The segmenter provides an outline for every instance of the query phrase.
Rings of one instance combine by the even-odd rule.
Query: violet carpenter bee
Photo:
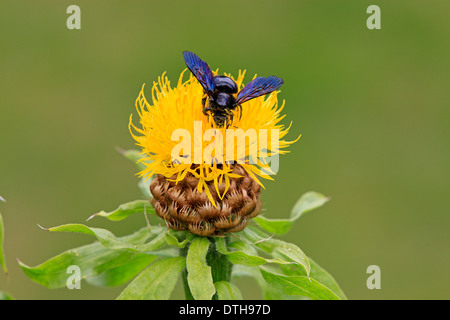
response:
[[[280,88],[283,83],[281,78],[274,76],[270,76],[266,78],[262,77],[257,77],[249,83],[238,93],[238,88],[236,84],[231,78],[221,75],[214,76],[207,63],[202,60],[195,54],[188,51],[184,51],[183,56],[187,66],[202,86],[206,95],[202,101],[203,109],[203,113],[212,117],[216,125],[219,127],[229,126],[233,119],[233,115],[232,111],[237,108],[241,108],[241,104],[252,99],[272,92]]]

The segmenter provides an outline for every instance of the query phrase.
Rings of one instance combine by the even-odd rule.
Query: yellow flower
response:
[[[241,111],[237,108],[233,112],[233,119],[229,127],[217,127],[213,120],[202,112],[202,100],[205,96],[203,89],[192,73],[187,81],[182,80],[186,70],[181,73],[176,86],[172,87],[164,72],[153,85],[151,93],[153,103],[149,103],[144,94],[144,85],[136,101],[136,108],[139,115],[139,125],[134,125],[130,115],[129,129],[138,146],[142,148],[143,157],[141,161],[146,166],[139,176],[150,177],[157,174],[176,185],[188,177],[195,177],[196,189],[199,194],[204,193],[214,207],[224,198],[233,180],[246,175],[263,187],[258,177],[272,180],[273,171],[268,161],[288,151],[282,149],[295,141],[290,142],[283,140],[289,129],[279,123],[284,117],[281,113],[284,103],[280,106],[277,97],[278,91],[248,101],[243,104]],[[191,137],[190,148],[180,151],[179,156],[190,161],[185,162],[174,161],[172,153],[180,142],[172,136],[177,129],[184,129]],[[240,129],[245,133],[252,132],[256,140],[246,137],[243,149],[239,147],[239,143],[227,149],[227,131]],[[236,83],[239,89],[242,89],[245,72],[240,71],[236,79],[229,75]],[[238,171],[230,161],[230,153],[245,171]],[[203,153],[210,150],[214,160],[203,158]],[[244,158],[241,150],[245,150]],[[219,134],[223,139],[218,139]],[[222,152],[217,151],[222,147]]]
[[[223,131],[223,137],[226,137],[225,128],[217,128],[212,120],[202,113],[202,100],[204,93],[201,86],[192,74],[187,81],[183,82],[184,70],[180,76],[176,87],[172,88],[170,82],[164,74],[153,84],[152,93],[153,104],[149,104],[144,94],[144,85],[136,101],[136,106],[140,119],[141,129],[133,124],[131,114],[129,125],[131,134],[141,148],[144,156],[141,161],[147,166],[139,175],[149,177],[155,174],[161,174],[168,178],[175,176],[177,182],[182,180],[188,171],[199,178],[198,191],[202,191],[206,181],[213,181],[217,184],[224,179],[228,181],[230,177],[235,177],[231,172],[230,165],[223,161],[223,166],[220,170],[217,165],[203,162],[195,168],[188,164],[173,164],[171,157],[172,151],[179,142],[171,140],[172,134],[177,129],[186,129],[194,136],[194,127],[195,121],[202,121],[201,138],[208,129],[214,129]],[[269,142],[264,146],[259,145],[257,149],[258,154],[265,153],[267,157],[271,157],[289,152],[281,149],[298,140],[288,142],[282,139],[287,133],[289,129],[280,124],[280,120],[285,117],[280,115],[284,105],[278,106],[277,90],[269,95],[256,98],[245,103],[242,108],[242,115],[236,109],[231,127],[245,130],[252,129],[256,131],[258,141],[262,140],[261,133],[266,131]],[[256,164],[241,164],[251,177],[263,187],[256,175],[267,179],[274,180],[267,174],[272,172],[269,165],[259,158]],[[229,75],[237,84],[240,90],[243,86],[243,81],[245,73],[240,71],[237,80]],[[272,130],[278,130],[278,148],[269,148],[276,143],[271,136]],[[245,155],[249,154],[249,139],[245,140]],[[237,146],[235,146],[235,160],[237,160]],[[131,128],[135,130],[139,135],[134,134]],[[202,146],[208,145],[203,142]]]

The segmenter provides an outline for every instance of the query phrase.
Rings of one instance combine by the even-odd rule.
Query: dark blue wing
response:
[[[207,63],[200,59],[197,55],[193,53],[188,51],[184,51],[183,56],[186,64],[189,69],[194,75],[203,87],[207,93],[211,93],[214,91],[215,87],[214,77]]]
[[[253,80],[244,87],[238,94],[236,100],[235,105],[238,105],[252,99],[272,92],[278,89],[284,83],[282,79],[278,77],[274,76],[270,76],[266,78],[262,77],[258,77]]]

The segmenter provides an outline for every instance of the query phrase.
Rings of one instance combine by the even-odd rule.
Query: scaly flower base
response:
[[[168,179],[159,173],[149,186],[154,198],[150,201],[158,215],[165,220],[168,227],[177,230],[188,230],[193,233],[201,236],[222,235],[243,230],[247,225],[250,219],[258,215],[261,210],[262,205],[259,197],[261,189],[260,185],[250,177],[244,168],[239,165],[233,165],[233,173],[242,177],[236,178],[230,178],[230,185],[225,194],[226,186],[224,180],[216,189],[214,181],[208,181],[207,185],[216,205],[209,200],[205,192],[198,192],[198,179],[189,172],[182,181],[175,183],[175,177]]]

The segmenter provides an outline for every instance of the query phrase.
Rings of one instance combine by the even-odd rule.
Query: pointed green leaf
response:
[[[113,211],[109,212],[102,211],[98,213],[91,215],[87,220],[87,221],[97,216],[105,217],[112,221],[119,221],[124,219],[134,214],[139,213],[147,213],[156,214],[154,209],[148,200],[138,200],[130,202],[123,204],[121,204],[118,208]]]
[[[232,280],[237,279],[241,277],[249,277],[254,279],[258,284],[262,291],[263,299],[266,300],[291,300],[299,297],[289,296],[283,293],[275,288],[271,286],[265,281],[260,272],[259,268],[245,266],[243,265],[233,265]]]
[[[74,265],[80,267],[81,277],[93,285],[108,286],[116,286],[128,282],[158,257],[143,253],[134,252],[127,249],[122,249],[118,250],[105,248],[102,244],[96,242],[94,243],[69,250],[58,255],[35,267],[30,267],[19,261],[19,264],[26,275],[32,280],[48,288],[60,288],[65,287],[70,274],[67,273],[68,268]],[[121,238],[120,241],[127,243],[143,244],[147,239],[147,234],[139,231],[135,233]]]
[[[6,274],[8,272],[7,269],[4,253],[3,246],[4,237],[3,220],[1,213],[0,216],[0,265],[3,269]]]
[[[344,293],[332,275],[330,274],[324,269],[314,261],[310,258],[308,258],[311,266],[311,271],[309,276],[328,288],[343,300],[347,299]],[[299,268],[294,265],[288,265],[286,266],[282,266],[283,272],[285,275],[292,276],[292,275],[299,276],[301,275],[306,276],[305,271],[301,268]]]
[[[310,272],[310,265],[309,261],[307,257],[299,247],[294,244],[289,243],[279,240],[270,240],[270,243],[274,245],[273,250],[271,253],[274,258],[280,259],[284,261],[290,261],[302,266],[305,270],[308,275]]]
[[[90,284],[97,286],[119,286],[131,280],[151,263],[159,257],[159,256],[140,253],[123,252],[124,253],[116,257],[113,262],[114,264],[109,265],[107,269],[95,276],[93,275],[85,280]]]
[[[191,233],[187,231],[176,231],[172,229],[168,228],[166,232],[166,241],[168,245],[174,246],[179,248],[183,248],[185,247],[187,243],[191,242],[192,240],[195,236]]]
[[[266,282],[270,285],[284,293],[288,295],[293,295],[297,296],[308,297],[314,300],[341,300],[338,296],[329,289],[321,284],[317,281],[313,279],[306,276],[286,276],[270,272],[262,267],[261,268],[261,273]]]
[[[295,220],[301,217],[305,213],[322,206],[329,201],[329,197],[327,197],[320,193],[311,191],[302,195],[293,208],[291,214],[290,219]]]
[[[211,267],[207,265],[206,257],[209,247],[209,240],[204,237],[196,237],[191,243],[189,247],[186,262],[188,284],[192,295],[197,300],[210,300],[216,291],[211,272]]]
[[[216,249],[222,254],[226,255],[228,260],[234,264],[240,264],[250,266],[258,266],[266,263],[268,261],[262,257],[255,255],[249,255],[242,251],[233,251],[231,252],[227,250],[225,238],[216,238]]]
[[[217,293],[219,300],[243,300],[242,294],[237,286],[229,282],[225,281],[220,281],[215,283],[215,288],[216,286]]]
[[[310,265],[307,257],[299,247],[293,244],[285,242],[280,240],[274,239],[269,235],[264,232],[253,226],[249,226],[239,233],[239,234],[251,244],[264,251],[270,254],[273,258],[281,260],[287,262],[292,262],[301,266],[305,269],[306,273],[309,274],[310,270]]]
[[[238,250],[233,251],[229,251],[226,244],[225,238],[220,238],[218,237],[215,239],[216,243],[216,249],[222,254],[226,255],[227,259],[234,264],[240,264],[250,266],[257,266],[262,265],[266,263],[271,263],[288,264],[292,262],[287,262],[281,259],[267,259],[263,257],[257,255],[256,251],[250,253],[246,244],[241,241],[234,241],[228,245],[228,247]]]
[[[306,193],[302,195],[293,208],[289,219],[269,219],[264,216],[258,216],[253,219],[261,228],[270,233],[281,235],[287,233],[291,228],[294,222],[298,219],[305,213],[321,206],[325,204],[329,199],[329,198],[319,193],[311,191]]]
[[[167,258],[156,261],[134,279],[124,290],[117,299],[120,300],[168,300],[176,284],[179,275],[186,265],[186,259],[183,257],[174,257],[172,258]]]
[[[294,222],[289,219],[271,219],[267,218],[261,215],[254,218],[253,219],[261,228],[270,233],[280,235],[287,234],[285,233],[289,232]]]
[[[125,238],[117,238],[113,233],[108,230],[100,228],[91,228],[81,224],[68,224],[50,228],[45,230],[53,232],[70,232],[81,233],[95,236],[102,245],[110,249],[122,249],[126,248],[134,251],[145,252],[150,252],[155,251],[161,248],[166,244],[165,239],[165,228],[155,226],[150,229],[146,227],[139,230],[138,233],[145,237],[145,243],[140,244],[133,243],[128,241],[124,241]]]

